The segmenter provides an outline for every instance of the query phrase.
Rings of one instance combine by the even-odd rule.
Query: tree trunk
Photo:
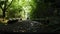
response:
[[[5,1],[3,11],[3,20],[4,22],[5,14],[6,9],[7,3],[6,5],[7,1]]]
[[[3,22],[5,17],[5,11],[7,10],[3,10]]]

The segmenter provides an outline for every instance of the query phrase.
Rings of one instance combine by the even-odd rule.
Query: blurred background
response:
[[[14,32],[60,32],[59,29],[60,31],[60,0],[0,0],[0,31]]]

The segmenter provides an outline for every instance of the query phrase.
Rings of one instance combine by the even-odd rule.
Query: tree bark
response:
[[[5,17],[5,11],[7,10],[3,10],[3,22]]]

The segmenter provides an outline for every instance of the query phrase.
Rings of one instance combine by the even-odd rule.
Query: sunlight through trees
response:
[[[36,9],[36,2],[35,4],[34,0],[13,0],[12,4],[10,6],[7,11],[9,11],[7,13],[7,17],[10,17],[8,18],[12,17],[16,17],[20,16],[23,20],[25,20],[30,17],[30,13],[35,7]],[[9,0],[10,3],[12,0]],[[12,12],[12,16],[11,14]]]
[[[21,11],[22,17],[23,19],[27,19],[29,16],[29,14],[33,8],[32,6],[35,6],[35,4],[34,0],[19,0],[19,5],[22,6],[22,13]]]

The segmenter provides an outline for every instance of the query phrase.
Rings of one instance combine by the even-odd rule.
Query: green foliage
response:
[[[31,11],[32,12],[32,10],[34,10],[36,8],[36,3],[35,3],[35,0],[13,0],[13,1],[12,0],[8,0],[5,2],[5,4],[4,3],[3,1],[0,1],[0,4],[2,4],[0,5],[1,7],[0,7],[4,13],[6,12],[6,15],[7,17],[15,17],[16,16],[16,17],[21,15],[21,17],[26,19],[27,17],[29,17]],[[3,11],[3,8],[5,8],[5,10]],[[5,6],[7,6],[5,7]],[[3,3],[2,2],[3,2]],[[5,5],[6,4],[6,5]],[[2,5],[2,6],[1,5]],[[5,5],[5,6],[4,5]],[[5,11],[5,12],[4,11]]]

